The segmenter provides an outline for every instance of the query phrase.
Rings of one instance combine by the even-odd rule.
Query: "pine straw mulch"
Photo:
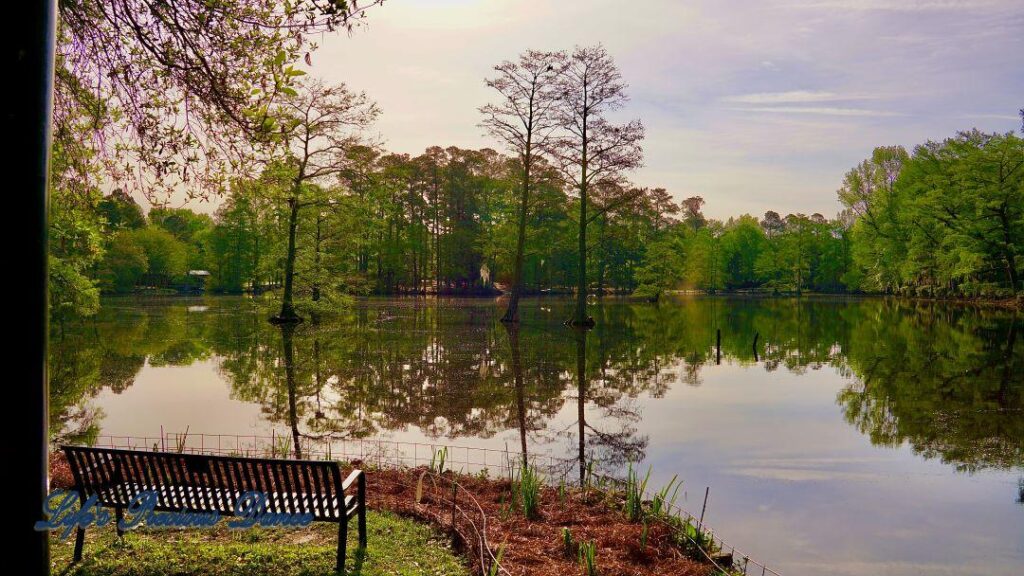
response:
[[[649,524],[646,547],[641,549],[642,523],[629,523],[613,497],[591,490],[587,498],[580,490],[567,490],[565,497],[560,497],[558,489],[551,487],[542,488],[539,518],[527,520],[519,510],[508,510],[511,488],[510,481],[460,475],[455,478],[460,487],[471,493],[487,518],[487,541],[493,549],[505,544],[501,566],[514,576],[559,576],[583,573],[576,555],[566,556],[563,543],[563,529],[568,528],[575,542],[595,542],[597,566],[601,576],[705,576],[712,573],[711,565],[685,557],[673,541],[668,527],[658,523]],[[450,504],[437,502],[428,489],[422,503],[416,503],[416,486],[423,469],[411,470],[375,470],[367,473],[367,495],[369,508],[384,509],[430,521],[444,529],[450,528]],[[465,495],[459,495],[459,506],[468,509],[472,506]],[[445,487],[446,501],[450,502],[450,489]]]

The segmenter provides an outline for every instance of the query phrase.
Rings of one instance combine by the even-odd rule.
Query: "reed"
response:
[[[599,574],[596,557],[597,546],[595,542],[581,542],[579,545],[578,557],[580,565],[584,572],[585,576],[598,576]]]

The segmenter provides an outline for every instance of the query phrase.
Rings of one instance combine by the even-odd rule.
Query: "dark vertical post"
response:
[[[359,512],[358,513],[358,530],[359,544],[361,548],[365,549],[368,543],[366,519],[366,480],[365,473],[359,475],[357,488]]]
[[[5,68],[14,72],[4,112],[6,126],[16,144],[6,154],[10,189],[18,192],[9,206],[28,216],[21,221],[28,229],[8,228],[19,235],[19,245],[27,237],[35,241],[30,249],[29,264],[19,295],[19,307],[32,311],[10,355],[26,368],[27,378],[8,388],[9,402],[28,417],[26,426],[12,445],[25,453],[15,455],[5,448],[5,457],[20,463],[18,473],[11,476],[12,493],[22,495],[8,503],[14,512],[11,517],[16,536],[8,545],[27,561],[27,574],[48,575],[50,562],[47,532],[34,531],[35,522],[42,519],[42,504],[47,492],[48,458],[48,416],[47,345],[48,331],[47,264],[48,242],[47,232],[48,184],[53,88],[56,4],[55,0],[20,3],[16,16],[16,22],[5,35]]]
[[[720,365],[721,361],[721,330],[717,328],[716,333],[716,364]]]
[[[702,527],[708,499],[710,487],[706,487],[706,491],[704,499],[699,522],[699,526]]]

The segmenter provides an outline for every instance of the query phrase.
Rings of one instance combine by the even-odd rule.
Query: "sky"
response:
[[[1024,107],[1024,0],[710,0],[706,1],[640,0],[389,0],[368,12],[365,26],[353,32],[321,35],[310,72],[329,82],[343,82],[375,99],[384,111],[375,128],[389,150],[417,155],[430,145],[500,148],[479,126],[479,107],[497,96],[483,83],[497,64],[528,49],[557,50],[602,42],[614,59],[628,85],[629,103],[612,117],[620,121],[640,117],[646,128],[644,167],[629,175],[636,185],[666,188],[677,200],[698,194],[706,200],[705,214],[718,218],[769,211],[834,215],[841,209],[835,195],[845,172],[870,155],[875,146],[900,144],[909,148],[928,139],[939,140],[968,128],[1004,132],[1021,129],[1017,110]]]

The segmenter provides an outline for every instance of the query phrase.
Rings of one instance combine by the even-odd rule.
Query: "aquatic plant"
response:
[[[626,478],[624,511],[627,517],[630,522],[639,522],[643,517],[643,500],[652,470],[650,467],[642,481],[634,468],[632,462],[630,462]]]
[[[654,517],[660,517],[671,513],[671,509],[675,504],[679,491],[684,482],[678,480],[678,475],[674,475],[670,482],[655,494],[651,501],[650,512]]]
[[[572,558],[576,553],[576,544],[568,527],[563,527],[562,532],[562,541],[563,553],[566,558]]]
[[[489,565],[488,572],[488,576],[497,576],[500,574],[501,564],[506,545],[504,543],[500,545],[496,554],[494,562]]]
[[[540,504],[540,493],[543,482],[543,478],[536,468],[523,463],[519,471],[517,478],[513,478],[512,486],[513,502],[521,507],[524,517],[532,519],[536,518],[539,512]]]
[[[578,557],[580,565],[584,572],[585,576],[598,576],[599,573],[596,558],[596,543],[592,541],[590,542],[581,542],[579,545]]]
[[[443,447],[432,454],[432,455],[429,467],[431,471],[439,475],[443,474],[448,453],[448,447]]]

